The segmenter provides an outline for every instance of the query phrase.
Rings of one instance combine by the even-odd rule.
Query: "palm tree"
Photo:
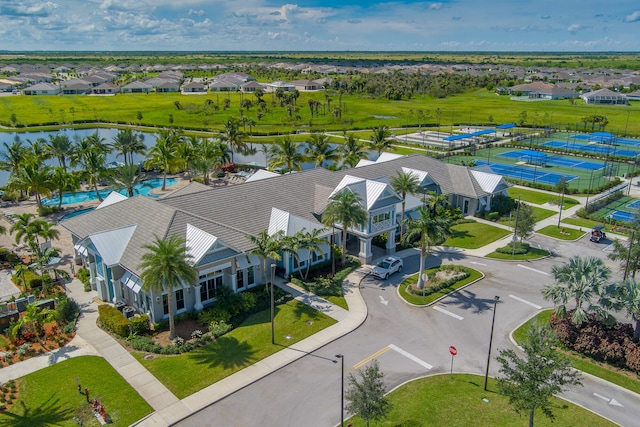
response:
[[[146,151],[146,146],[144,143],[144,135],[139,133],[134,134],[130,128],[118,130],[117,135],[113,139],[111,146],[112,149],[122,155],[124,160],[125,165],[129,164],[133,164],[133,154],[137,154],[144,155]]]
[[[145,163],[146,167],[158,166],[163,172],[163,182],[161,190],[166,191],[166,183],[167,173],[173,165],[176,159],[177,146],[182,137],[182,132],[174,129],[161,129],[158,134],[156,144],[149,150],[148,157]]]
[[[69,137],[63,134],[59,134],[49,136],[49,140],[46,146],[48,151],[49,155],[58,159],[59,164],[65,171],[67,167],[66,160],[72,156],[74,149],[72,142]]]
[[[270,259],[278,262],[281,258],[280,252],[284,249],[284,232],[281,230],[271,235],[269,235],[267,230],[263,230],[256,236],[248,235],[249,240],[256,247],[251,250],[251,254],[261,257],[263,269],[263,279],[267,285],[267,260]]]
[[[339,155],[335,149],[330,145],[328,135],[321,133],[316,133],[311,135],[304,152],[304,153],[308,161],[313,161],[315,167],[324,167],[325,161],[336,161],[339,159]]]
[[[417,285],[418,289],[423,289],[425,285],[423,275],[426,259],[429,254],[430,246],[443,241],[451,234],[451,221],[448,217],[436,216],[432,215],[431,212],[423,207],[419,207],[418,211],[421,216],[417,219],[410,219],[406,221],[407,229],[406,233],[403,238],[405,243],[410,243],[419,238],[420,254],[420,261],[419,276]]]
[[[12,326],[10,333],[11,340],[15,342],[18,338],[20,331],[25,324],[32,324],[32,329],[38,341],[43,345],[46,340],[46,330],[43,326],[48,323],[52,322],[56,319],[57,311],[46,308],[42,308],[42,309],[34,304],[30,304],[26,306],[26,311],[20,319],[14,324]],[[43,332],[44,342],[40,339]]]
[[[401,193],[402,199],[402,213],[400,227],[400,240],[402,240],[404,235],[404,225],[405,213],[406,195],[417,193],[421,187],[417,177],[414,173],[402,171],[398,171],[397,175],[391,179],[391,184],[396,192]]]
[[[286,172],[290,172],[294,170],[301,171],[304,160],[304,156],[298,152],[298,144],[293,141],[290,136],[285,136],[270,146],[267,155],[267,161],[269,169],[273,170],[279,168],[286,167]]]
[[[139,166],[132,164],[128,164],[111,170],[108,176],[108,180],[116,186],[126,188],[128,197],[134,197],[134,187],[146,178],[143,173],[139,173]]]
[[[35,196],[38,208],[42,208],[42,196],[49,197],[51,194],[52,186],[51,182],[52,168],[33,158],[27,158],[21,165],[14,175],[13,174],[8,182],[8,187],[14,189],[21,191],[26,192],[28,197],[32,194]]]
[[[107,152],[103,150],[102,146],[98,144],[95,145],[89,144],[86,149],[79,153],[77,161],[83,169],[82,174],[93,188],[99,201],[102,203],[103,199],[98,189],[98,183],[107,175],[106,160],[106,156]]]
[[[606,305],[618,311],[625,310],[627,315],[635,322],[633,337],[633,340],[637,343],[640,338],[640,282],[638,282],[633,278],[615,284],[607,291],[610,303]]]
[[[228,162],[230,158],[230,151],[228,146],[224,143],[218,140],[213,140],[209,138],[200,139],[194,150],[192,163],[194,170],[203,176],[203,182],[206,186],[210,184],[210,175],[215,170],[223,163]]]
[[[370,148],[377,151],[379,156],[381,155],[382,151],[392,149],[392,142],[389,138],[390,134],[389,126],[382,125],[372,128],[372,135],[370,138]]]
[[[191,264],[192,256],[186,250],[183,239],[175,235],[164,239],[156,236],[154,243],[142,246],[148,251],[141,256],[140,268],[142,269],[141,278],[143,282],[143,289],[148,292],[153,291],[161,293],[166,291],[167,295],[170,335],[171,340],[176,337],[173,307],[173,288],[181,286],[194,284],[198,277],[197,269]]]
[[[32,219],[36,216],[30,213],[14,214],[14,222],[9,230],[12,235],[15,231],[15,238],[16,244],[19,244],[21,241],[25,243],[35,252],[35,247],[39,247],[41,238],[45,240],[51,240],[59,238],[59,230],[55,228],[55,224],[43,219]]]
[[[237,151],[243,153],[247,151],[247,146],[243,139],[245,136],[245,134],[239,130],[239,124],[237,119],[231,118],[225,123],[223,132],[219,135],[221,140],[228,144],[232,151],[231,157],[231,161],[234,162],[233,153]]]
[[[306,281],[308,277],[311,265],[312,254],[321,251],[321,245],[327,241],[320,236],[324,230],[319,228],[315,228],[310,231],[307,231],[304,229],[297,233],[299,240],[299,249],[307,249],[307,267],[303,279]]]
[[[12,175],[15,174],[22,164],[29,153],[19,138],[9,145],[5,141],[3,144],[4,149],[2,153],[2,158],[0,161],[0,169],[2,170],[9,171]]]
[[[192,180],[192,172],[191,174],[192,165],[193,159],[194,161],[196,151],[200,144],[200,138],[194,135],[190,135],[184,139],[183,143],[179,144],[176,151],[176,162],[178,166],[183,172],[187,174],[190,183]]]
[[[338,150],[343,160],[343,166],[347,166],[351,168],[355,167],[360,160],[366,158],[368,154],[363,143],[357,138],[352,134],[345,134],[345,143],[339,146]]]
[[[608,280],[611,276],[611,270],[601,259],[594,257],[582,258],[578,256],[570,257],[569,262],[561,265],[554,265],[551,270],[554,283],[543,286],[542,293],[545,299],[553,301],[556,306],[554,311],[561,316],[567,316],[566,306],[571,298],[575,303],[575,308],[571,320],[578,325],[588,319],[589,312],[595,312],[600,319],[608,319],[608,315],[601,307],[595,304],[595,299],[600,299],[604,296]]]
[[[322,224],[332,227],[338,223],[342,228],[342,234],[341,243],[342,247],[341,260],[341,265],[345,266],[346,256],[346,244],[348,228],[353,228],[366,222],[368,214],[363,205],[359,195],[345,188],[331,197],[327,206],[322,215]]]
[[[63,197],[62,199],[63,193],[69,191],[74,192],[80,187],[80,183],[78,177],[74,174],[69,172],[61,166],[54,168],[53,173],[51,176],[51,183],[52,187],[58,191],[59,202],[58,200],[58,209],[61,209],[62,205]]]

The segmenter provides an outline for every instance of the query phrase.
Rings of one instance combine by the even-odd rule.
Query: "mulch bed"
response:
[[[29,342],[30,348],[24,354],[20,355],[17,351],[25,341],[21,340],[15,343],[11,343],[0,348],[0,352],[9,352],[12,354],[0,359],[0,367],[5,367],[44,353],[61,348],[69,342],[73,337],[75,333],[67,335],[61,333],[55,322],[44,326],[46,331],[47,340],[42,344],[36,340]],[[10,340],[6,335],[1,335],[8,343]]]
[[[179,322],[175,324],[176,335],[182,338],[186,341],[190,340],[192,332],[196,330],[200,330],[205,333],[207,329],[202,326],[195,320],[190,319],[186,319]],[[164,347],[173,344],[169,337],[170,333],[169,329],[165,331],[161,331],[153,335],[154,342]]]

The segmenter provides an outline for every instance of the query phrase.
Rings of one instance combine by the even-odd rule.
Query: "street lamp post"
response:
[[[275,344],[274,333],[274,284],[275,276],[276,264],[272,263],[271,266],[271,274],[270,293],[270,297],[271,319],[271,340],[272,344]]]
[[[341,419],[341,427],[344,427],[344,358],[343,354],[338,354],[334,356],[342,361],[341,362]]]
[[[493,334],[494,330],[495,318],[497,303],[499,300],[499,296],[494,296],[494,304],[492,320],[490,336],[488,355],[485,375],[484,386],[484,390],[487,391],[487,386],[488,378],[491,353]]]
[[[517,231],[519,214],[521,201],[521,195],[519,195],[515,221],[514,228],[514,233],[512,245],[512,257],[515,256],[515,246],[517,239]]]

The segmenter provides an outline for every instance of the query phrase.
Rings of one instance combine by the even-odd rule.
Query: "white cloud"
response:
[[[428,10],[439,10],[443,8],[443,3],[439,3],[440,2],[436,3],[429,3],[428,6]]]
[[[625,17],[625,22],[636,22],[640,21],[640,11],[636,11],[630,14]]]
[[[199,10],[190,9],[189,8],[188,15],[203,16],[207,13],[204,10],[200,9]]]
[[[576,32],[585,30],[587,27],[581,24],[572,24],[567,27],[567,31],[571,33],[576,33]]]

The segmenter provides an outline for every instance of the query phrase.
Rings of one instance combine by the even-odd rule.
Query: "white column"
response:
[[[194,287],[195,295],[195,299],[194,310],[198,312],[202,311],[204,307],[201,300],[201,296],[200,292],[201,288],[201,285],[195,285]]]
[[[367,238],[359,237],[359,246],[360,248],[358,256],[362,260],[367,264],[371,262],[372,258],[371,246],[372,238]]]
[[[390,255],[395,253],[396,251],[395,234],[395,230],[392,230],[388,232],[387,233],[386,254]]]

